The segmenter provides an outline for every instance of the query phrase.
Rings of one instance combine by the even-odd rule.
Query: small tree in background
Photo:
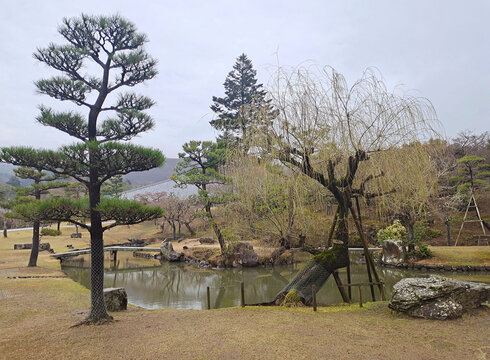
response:
[[[193,185],[197,187],[199,191],[199,197],[204,208],[208,220],[211,224],[216,235],[222,252],[225,250],[224,238],[218,225],[213,217],[212,210],[213,205],[222,202],[222,198],[214,195],[210,192],[210,187],[214,185],[223,185],[227,183],[227,178],[219,172],[219,167],[223,165],[225,160],[225,149],[221,147],[216,143],[209,141],[191,141],[183,145],[184,152],[179,154],[180,161],[174,169],[175,173],[171,178],[181,187],[185,187],[189,185]]]
[[[216,129],[222,132],[220,138],[227,143],[233,143],[238,140],[247,141],[248,133],[253,122],[257,120],[257,114],[260,113],[263,120],[266,113],[271,119],[276,114],[270,104],[270,100],[266,100],[266,92],[263,88],[263,85],[257,83],[256,72],[253,68],[252,62],[245,54],[241,54],[237,59],[233,67],[233,70],[228,74],[224,83],[225,93],[225,97],[212,97],[213,105],[211,105],[211,109],[218,117],[209,123]]]
[[[41,124],[58,129],[77,139],[78,143],[63,147],[58,151],[32,149],[28,147],[1,148],[0,158],[5,162],[28,167],[36,166],[54,173],[70,176],[87,186],[89,200],[57,199],[40,201],[35,210],[17,206],[15,212],[42,216],[47,219],[66,220],[84,227],[91,233],[91,310],[86,322],[97,323],[113,319],[107,313],[103,291],[104,281],[104,258],[103,231],[121,224],[132,224],[161,216],[161,210],[157,208],[144,209],[138,202],[124,201],[116,199],[101,199],[101,185],[116,175],[124,175],[133,171],[143,171],[162,165],[164,158],[160,151],[123,143],[154,126],[153,120],[145,111],[155,104],[150,98],[130,92],[119,93],[112,104],[105,104],[109,96],[126,87],[132,87],[152,78],[157,74],[156,61],[147,54],[144,48],[147,39],[145,35],[137,32],[135,25],[119,16],[93,16],[83,15],[77,18],[64,19],[58,31],[68,43],[63,45],[50,44],[47,48],[37,50],[33,57],[63,74],[49,79],[36,81],[38,92],[62,101],[70,101],[88,110],[88,116],[72,111],[58,112],[41,106],[41,114],[37,119]],[[78,222],[80,217],[90,218],[90,225]],[[103,227],[103,219],[115,221]],[[116,114],[101,120],[101,114]],[[93,69],[95,74],[85,73],[89,69]]]
[[[33,182],[30,186],[24,187],[15,187],[16,195],[14,200],[9,203],[9,208],[15,207],[15,205],[23,203],[30,203],[41,200],[41,196],[49,194],[49,190],[68,186],[68,182],[59,180],[67,178],[66,176],[55,174],[49,174],[43,171],[39,168],[34,168],[20,167],[13,170],[17,178],[32,180]],[[29,267],[33,267],[37,266],[37,262],[39,250],[40,236],[40,222],[38,218],[26,218],[21,215],[14,212],[12,212],[6,215],[13,218],[19,218],[27,222],[32,222],[33,230],[32,247],[28,264]]]
[[[102,186],[102,194],[105,196],[109,196],[117,198],[121,197],[122,193],[130,188],[130,185],[126,182],[124,180],[122,175],[118,175],[114,177],[113,177]]]

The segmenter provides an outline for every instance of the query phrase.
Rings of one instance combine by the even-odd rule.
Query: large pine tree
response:
[[[156,61],[143,49],[147,39],[145,35],[137,32],[135,25],[119,16],[83,16],[64,20],[58,31],[68,43],[61,45],[50,44],[47,48],[38,49],[33,57],[63,74],[35,82],[39,92],[62,101],[70,101],[87,110],[88,115],[72,111],[59,112],[43,107],[37,120],[44,125],[56,128],[78,139],[78,143],[62,147],[59,151],[33,149],[29,147],[1,148],[0,155],[2,161],[26,167],[36,166],[57,174],[69,175],[86,186],[89,196],[87,201],[80,200],[58,199],[42,201],[37,209],[19,207],[15,211],[34,217],[42,215],[47,218],[70,221],[88,229],[91,239],[91,310],[86,322],[95,323],[112,319],[107,313],[103,292],[104,264],[103,231],[117,225],[135,223],[161,216],[161,210],[156,208],[143,208],[138,204],[125,200],[101,199],[101,187],[104,182],[117,175],[123,175],[133,171],[143,171],[162,165],[164,158],[160,151],[129,144],[122,143],[153,127],[153,120],[145,111],[155,103],[149,98],[130,92],[115,93],[126,87],[132,87],[152,78],[157,74]],[[90,219],[90,225],[78,222],[81,217]],[[111,104],[106,104],[109,95],[116,100]],[[111,113],[115,116],[100,119],[101,115]],[[110,219],[115,221],[109,224],[101,223]]]
[[[222,132],[220,138],[228,142],[247,139],[248,131],[253,121],[257,119],[272,118],[274,114],[270,101],[266,99],[266,92],[263,88],[263,85],[257,83],[256,72],[253,68],[251,60],[244,53],[237,58],[232,71],[228,74],[224,83],[225,93],[225,97],[212,97],[213,103],[210,108],[218,117],[209,123],[216,129]]]

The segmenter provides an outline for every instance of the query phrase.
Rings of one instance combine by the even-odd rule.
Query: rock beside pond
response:
[[[201,244],[212,244],[216,242],[212,237],[202,237],[198,238],[198,240],[200,243]]]
[[[172,243],[166,240],[162,242],[161,247],[162,260],[165,260],[170,262],[174,262],[181,261],[184,255],[182,252],[178,252],[174,251]]]
[[[257,253],[253,250],[253,246],[249,243],[245,242],[239,242],[233,245],[233,266],[254,267],[258,265],[258,257]]]
[[[127,294],[124,288],[107,288],[103,290],[107,308],[108,311],[121,311],[127,309]]]
[[[459,318],[467,309],[474,309],[490,299],[490,285],[486,284],[459,280],[432,275],[427,278],[407,278],[403,279],[393,286],[393,297],[389,304],[391,309],[416,317],[441,320]]]
[[[386,264],[390,264],[394,265],[406,262],[407,257],[405,247],[402,240],[397,240],[390,239],[382,241],[382,262]]]

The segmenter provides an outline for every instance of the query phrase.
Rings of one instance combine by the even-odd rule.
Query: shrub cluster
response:
[[[41,230],[41,235],[46,236],[58,236],[62,234],[60,230],[48,228],[45,228]]]

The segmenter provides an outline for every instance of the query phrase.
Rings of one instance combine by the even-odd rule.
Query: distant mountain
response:
[[[13,170],[16,167],[12,165],[4,163],[0,163],[0,182],[4,182],[3,183],[7,182],[10,178],[10,177],[14,175]]]
[[[170,176],[174,173],[174,169],[180,159],[171,158],[167,158],[164,165],[162,167],[153,169],[147,171],[139,172],[134,172],[124,176],[124,180],[125,179],[130,181],[132,187],[138,187],[160,182],[170,179]],[[13,170],[16,167],[10,164],[0,163],[0,182],[6,183],[10,178],[10,177],[14,175]]]
[[[167,158],[164,165],[159,168],[155,168],[147,171],[139,172],[133,172],[124,176],[124,179],[128,180],[132,187],[137,187],[147,185],[164,181],[169,180],[171,176],[174,172],[174,168],[181,159]]]

